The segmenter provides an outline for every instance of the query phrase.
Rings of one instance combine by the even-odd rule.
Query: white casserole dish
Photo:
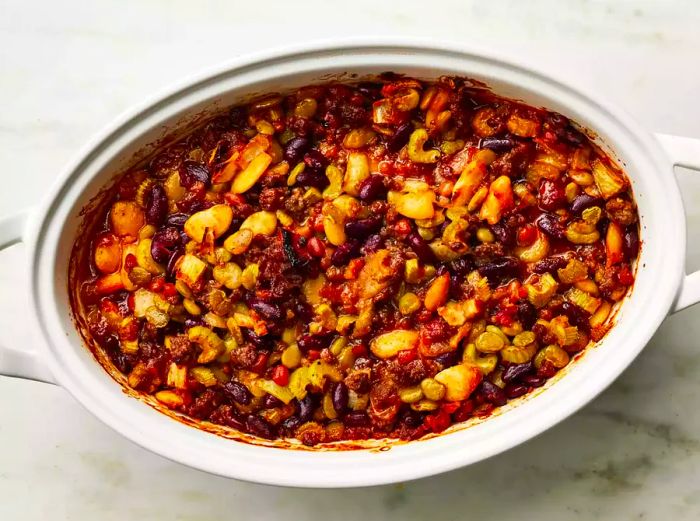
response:
[[[684,275],[686,242],[685,219],[680,195],[673,171],[674,164],[700,169],[700,140],[651,134],[623,112],[539,72],[490,55],[453,46],[416,41],[355,42],[340,44],[320,44],[245,58],[192,79],[117,121],[87,146],[62,176],[40,207],[0,221],[0,249],[19,241],[26,243],[30,275],[29,286],[34,313],[31,318],[41,339],[33,353],[0,347],[0,374],[53,382],[64,387],[93,414],[135,443],[173,460],[214,474],[263,483],[310,487],[338,487],[363,486],[409,480],[471,464],[512,447],[536,435],[570,415],[607,387],[634,360],[667,315],[700,301],[700,274]],[[72,246],[82,221],[81,210],[117,173],[125,171],[136,152],[153,146],[166,135],[205,116],[264,92],[283,91],[329,79],[355,81],[389,71],[430,80],[445,75],[466,76],[487,83],[496,93],[561,113],[595,132],[597,143],[619,160],[631,180],[640,215],[642,248],[634,287],[617,316],[617,324],[606,337],[570,367],[563,378],[554,378],[542,391],[525,397],[484,422],[455,426],[439,436],[420,441],[371,443],[364,450],[295,450],[234,441],[178,422],[127,394],[100,366],[83,342],[73,322],[68,297],[68,264]]]

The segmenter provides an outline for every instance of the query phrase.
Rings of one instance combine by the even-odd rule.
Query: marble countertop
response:
[[[631,112],[650,130],[700,137],[700,68],[698,62],[700,12],[693,1],[517,1],[491,2],[402,0],[401,4],[362,0],[337,5],[321,0],[272,2],[148,0],[129,3],[117,0],[48,2],[0,0],[0,95],[6,100],[0,113],[0,217],[35,203],[63,166],[92,135],[121,112],[186,75],[245,52],[312,38],[366,35],[426,36],[475,44],[542,63],[544,67],[585,86],[593,87]],[[318,491],[268,487],[218,478],[175,464],[133,445],[93,418],[59,387],[0,377],[0,518],[10,520],[99,520],[330,519],[490,519],[509,520],[672,519],[680,521],[700,519],[700,413],[696,412],[700,388],[700,306],[667,319],[646,349],[616,383],[582,411],[530,442],[484,462],[443,475],[404,484],[363,489]],[[32,346],[24,317],[30,312],[21,282],[26,269],[21,245],[4,252],[0,258],[0,343],[30,350]],[[700,232],[700,177],[679,173],[687,208],[691,236]],[[700,269],[700,241],[690,241],[688,269]]]

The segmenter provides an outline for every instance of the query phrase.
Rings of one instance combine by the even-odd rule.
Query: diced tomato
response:
[[[286,386],[289,382],[289,372],[288,368],[281,364],[274,367],[272,374],[272,380],[277,384],[281,386]]]
[[[400,351],[397,356],[397,359],[400,364],[405,364],[416,359],[418,355],[416,348],[408,350]]]

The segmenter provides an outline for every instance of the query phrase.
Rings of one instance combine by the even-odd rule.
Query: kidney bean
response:
[[[374,173],[362,181],[359,187],[359,198],[363,201],[370,201],[382,198],[386,195],[387,191],[384,181],[383,176]]]
[[[504,138],[492,137],[486,137],[481,139],[479,144],[479,148],[485,149],[489,149],[499,154],[505,153],[511,150],[515,145],[515,140],[509,136]]]
[[[481,381],[479,393],[490,403],[496,406],[501,406],[505,404],[507,400],[504,391],[500,388],[488,380]]]
[[[201,326],[208,327],[206,323],[200,318],[196,318],[188,317],[186,319],[185,317],[184,325],[186,329],[188,329],[197,326]]]
[[[304,172],[311,171],[324,175],[325,168],[328,166],[329,162],[321,152],[315,149],[314,149],[307,152],[304,156],[304,162],[306,166]]]
[[[504,382],[512,382],[517,381],[522,379],[522,377],[532,372],[534,367],[533,363],[530,361],[525,363],[511,365],[506,368],[502,374],[502,378]]]
[[[522,377],[521,380],[524,384],[535,388],[540,387],[544,384],[546,380],[542,377],[534,374],[529,374]]]
[[[183,228],[185,223],[189,216],[183,213],[175,213],[168,216],[165,223],[169,226],[179,228]]]
[[[306,169],[297,175],[296,181],[299,185],[306,186],[310,186],[322,190],[330,183],[328,179],[322,172]]]
[[[623,238],[623,252],[627,260],[631,260],[637,257],[639,249],[639,238],[637,229],[636,225],[631,225],[625,232]]]
[[[574,214],[579,215],[586,209],[598,205],[602,205],[602,200],[599,198],[591,196],[585,193],[583,193],[576,196],[571,204],[571,210]]]
[[[342,414],[346,411],[348,404],[348,398],[349,398],[347,386],[342,382],[338,382],[334,384],[331,396],[334,409],[335,409],[338,414]]]
[[[497,281],[507,277],[517,276],[520,265],[519,261],[513,257],[502,257],[494,260],[483,265],[478,268],[478,272],[485,277],[491,282]]]
[[[498,223],[491,226],[491,231],[502,244],[509,247],[514,246],[516,241],[516,234],[514,229],[505,225],[501,223]]]
[[[538,274],[551,273],[555,273],[558,269],[566,267],[568,263],[568,257],[561,255],[554,255],[541,260],[534,264],[532,268],[533,272]]]
[[[312,418],[315,406],[314,401],[310,394],[303,398],[303,399],[298,401],[298,417],[301,423],[304,423],[308,421]]]
[[[261,417],[253,414],[247,416],[245,422],[246,430],[250,433],[259,437],[267,439],[274,439],[274,427]]]
[[[353,411],[346,414],[343,419],[343,423],[348,427],[363,427],[368,426],[370,421],[369,417],[366,412],[362,411]]]
[[[383,246],[384,240],[379,234],[375,234],[370,236],[365,242],[361,249],[361,252],[366,255],[373,253],[379,250]]]
[[[310,145],[309,139],[305,137],[294,137],[286,143],[283,154],[285,159],[293,166],[301,160],[304,154]]]
[[[303,423],[297,416],[292,416],[283,421],[280,425],[279,431],[281,436],[288,437],[293,437],[297,428]]]
[[[516,398],[523,395],[527,393],[529,389],[528,386],[520,384],[514,384],[510,383],[512,384],[507,384],[504,390],[506,396],[510,399]]]
[[[556,216],[550,214],[544,213],[536,219],[535,223],[539,229],[553,238],[558,239],[565,239],[565,230],[564,226]]]
[[[173,252],[168,261],[166,269],[166,274],[171,277],[174,276],[177,263],[180,258],[184,253],[183,248],[178,246],[177,249]]]
[[[269,409],[272,408],[281,407],[283,404],[283,402],[274,396],[267,394],[263,399],[262,404],[263,408]]]
[[[403,413],[400,421],[410,428],[418,428],[423,423],[424,419],[424,415],[417,411],[413,411],[412,409],[409,409]]]
[[[189,189],[197,182],[203,183],[205,186],[210,184],[210,172],[208,168],[205,164],[190,160],[186,160],[182,164],[179,169],[180,182],[183,187]]]
[[[455,351],[451,351],[453,352],[444,353],[436,357],[434,360],[445,368],[449,367],[455,364],[457,360],[457,355]]]
[[[537,320],[537,311],[533,304],[527,300],[520,300],[517,304],[517,314],[520,321],[522,325],[526,330],[530,330]]]
[[[380,228],[382,224],[382,216],[375,215],[366,218],[354,221],[350,221],[345,224],[345,234],[356,239],[364,239]]]
[[[349,239],[344,243],[337,247],[331,256],[331,261],[333,265],[340,266],[348,263],[353,258],[359,256],[362,243],[356,239]]]
[[[424,263],[433,263],[437,260],[432,250],[426,241],[416,232],[412,232],[406,238],[408,243],[420,260]]]
[[[317,334],[315,335],[305,334],[297,339],[297,347],[304,352],[311,350],[320,350],[329,346],[333,337],[333,333],[328,334]]]
[[[158,225],[162,224],[166,219],[168,211],[168,201],[166,193],[162,185],[158,184],[154,184],[151,188],[146,200],[146,220],[149,224]]]
[[[167,263],[175,251],[182,246],[183,243],[181,235],[178,230],[178,229],[172,226],[168,226],[157,231],[152,238],[151,247],[151,255],[156,262],[163,264]]]
[[[391,152],[397,152],[407,144],[409,140],[411,134],[413,130],[413,126],[410,122],[406,122],[399,126],[393,135],[388,138],[387,145],[387,149]]]
[[[558,209],[564,207],[566,203],[565,186],[560,180],[552,180],[545,179],[541,180],[538,192],[539,207],[547,211],[553,211]]]
[[[248,301],[249,306],[262,316],[266,321],[280,321],[282,318],[282,310],[278,305],[265,301],[257,297],[251,297]]]
[[[243,405],[248,405],[251,401],[252,395],[245,385],[239,382],[235,381],[230,381],[222,385],[222,388],[226,394],[236,402]]]
[[[467,256],[463,256],[450,262],[448,268],[452,273],[458,277],[463,278],[467,276],[469,272],[473,271],[474,265],[473,259]]]
[[[242,328],[242,333],[245,340],[252,344],[259,349],[268,350],[273,347],[274,341],[269,335],[261,336],[256,334],[253,330],[246,328]]]

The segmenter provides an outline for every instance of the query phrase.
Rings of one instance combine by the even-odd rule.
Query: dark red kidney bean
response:
[[[452,352],[444,353],[435,358],[435,361],[440,364],[444,368],[449,367],[456,364],[457,359],[457,355],[456,351]]]
[[[516,241],[516,234],[514,228],[509,227],[501,223],[496,224],[491,226],[491,230],[498,240],[500,242],[505,246],[510,247],[514,246]]]
[[[252,395],[245,385],[239,382],[235,381],[230,381],[222,385],[222,387],[226,395],[227,395],[236,402],[243,405],[248,405],[251,401]]]
[[[328,179],[322,172],[306,169],[298,174],[296,180],[297,184],[304,186],[310,186],[322,190],[330,183]]]
[[[525,394],[528,392],[529,388],[527,385],[517,384],[507,384],[504,390],[506,396],[510,399],[516,398]]]
[[[263,408],[269,409],[272,408],[280,407],[284,405],[282,401],[277,398],[273,396],[268,394],[263,399],[262,404]]]
[[[509,136],[504,138],[492,137],[481,138],[479,145],[479,148],[491,150],[499,154],[505,153],[511,150],[515,145],[515,140]]]
[[[312,307],[307,303],[300,300],[294,302],[294,312],[296,316],[300,319],[305,322],[309,322],[313,319],[314,315]]]
[[[503,371],[502,378],[504,382],[512,382],[517,381],[522,379],[522,377],[532,372],[534,368],[534,364],[530,361],[525,363],[510,365]]]
[[[586,141],[585,136],[579,131],[569,124],[562,128],[557,129],[555,132],[556,136],[561,140],[572,146],[577,147],[583,145]]]
[[[366,412],[360,411],[353,411],[348,413],[344,416],[343,421],[344,425],[348,427],[364,427],[369,425],[370,421],[369,417]]]
[[[639,239],[637,227],[636,225],[632,225],[624,232],[623,243],[623,252],[627,260],[631,260],[636,258],[639,250]]]
[[[336,266],[340,266],[348,263],[352,258],[357,257],[360,253],[362,243],[356,239],[349,239],[344,243],[337,247],[331,256],[331,263]]]
[[[434,253],[426,241],[416,232],[413,232],[408,235],[406,240],[418,257],[421,262],[426,263],[433,263],[437,260]]]
[[[278,305],[265,301],[257,297],[248,298],[248,305],[263,317],[266,321],[278,321],[282,319],[282,310]]]
[[[552,180],[545,179],[541,180],[538,192],[538,200],[540,208],[547,211],[553,211],[564,207],[566,203],[565,187],[563,182],[559,180]]]
[[[293,437],[297,428],[303,423],[297,416],[292,416],[283,421],[280,425],[279,432],[281,436],[286,437]]]
[[[334,336],[333,332],[328,334],[314,334],[316,335],[305,334],[297,339],[297,345],[299,349],[305,352],[309,350],[320,350],[329,346]]]
[[[542,377],[537,375],[532,374],[528,374],[521,378],[522,383],[531,387],[535,388],[540,387],[544,384],[546,380]]]
[[[166,193],[162,185],[156,184],[151,187],[146,199],[146,212],[145,210],[147,224],[160,225],[165,221],[168,211],[168,201]]]
[[[364,239],[381,228],[383,220],[381,216],[375,215],[363,219],[347,222],[344,227],[346,235],[356,239]]]
[[[167,276],[172,277],[174,276],[177,263],[180,258],[184,253],[183,247],[177,247],[170,257],[167,264],[166,271]]]
[[[252,329],[242,328],[242,332],[244,339],[248,342],[252,344],[259,349],[265,350],[269,350],[273,348],[275,342],[273,338],[268,335],[262,336],[255,333]]]
[[[483,265],[478,268],[478,272],[485,277],[491,282],[498,281],[507,277],[513,277],[517,275],[520,265],[519,261],[515,258],[511,257],[502,257],[494,260]]]
[[[399,126],[392,136],[389,137],[387,143],[387,149],[391,152],[397,152],[407,144],[409,140],[411,134],[413,130],[413,126],[410,122],[406,122]]]
[[[590,315],[583,309],[569,302],[564,302],[561,307],[561,312],[566,315],[570,323],[586,333],[590,332]]]
[[[284,148],[283,154],[285,159],[289,162],[292,167],[301,160],[304,154],[308,149],[310,145],[309,139],[302,137],[294,137],[287,142]]]
[[[332,400],[333,407],[338,414],[342,414],[346,411],[348,404],[349,395],[348,394],[348,389],[343,382],[337,382],[333,387],[331,396]]]
[[[501,406],[505,404],[507,400],[504,391],[500,387],[487,380],[481,381],[479,392],[488,402],[496,406]]]
[[[206,187],[210,182],[210,172],[208,168],[205,164],[190,160],[186,160],[182,164],[179,169],[180,182],[183,187],[189,189],[197,182],[202,182]]]
[[[366,255],[373,253],[377,251],[382,247],[384,243],[384,239],[378,233],[369,237],[365,242],[361,249],[361,252]]]
[[[168,262],[174,252],[183,245],[182,237],[178,229],[172,226],[168,226],[159,230],[153,235],[151,245],[151,254],[154,260],[159,263],[164,264]]]
[[[602,205],[602,200],[599,198],[591,196],[585,193],[582,193],[575,197],[571,205],[571,210],[574,214],[579,215],[586,209],[598,205]]]
[[[186,319],[185,317],[184,325],[186,329],[188,329],[197,326],[201,326],[208,327],[206,323],[200,318],[196,318],[188,317]]]
[[[553,238],[558,239],[565,239],[565,228],[557,216],[545,213],[541,214],[536,220],[535,223],[539,229]]]
[[[297,415],[301,423],[304,423],[308,421],[312,418],[315,406],[314,399],[310,396],[312,395],[308,395],[298,402],[298,411]]]
[[[561,255],[554,255],[541,260],[534,264],[532,268],[533,272],[538,274],[551,273],[555,273],[558,269],[566,267],[568,263],[568,257]]]
[[[247,416],[245,422],[246,430],[250,433],[259,437],[267,439],[274,439],[274,427],[261,417],[253,414]]]
[[[527,300],[520,300],[517,304],[517,312],[518,318],[523,326],[526,330],[530,330],[536,322],[538,317],[536,309],[532,303]]]
[[[304,154],[304,162],[306,166],[305,171],[312,171],[317,173],[324,174],[325,170],[329,163],[325,156],[319,151],[313,148]]]
[[[374,173],[362,181],[359,187],[359,198],[363,201],[371,201],[382,198],[386,195],[387,191],[383,176]]]
[[[178,228],[182,228],[189,217],[189,216],[183,213],[175,213],[168,216],[166,220],[166,225]]]
[[[472,258],[465,256],[463,256],[449,263],[448,268],[452,273],[458,277],[462,278],[467,276],[474,268],[474,263]]]
[[[408,427],[413,429],[420,427],[423,423],[424,419],[424,415],[419,412],[409,409],[402,414],[400,421]]]

